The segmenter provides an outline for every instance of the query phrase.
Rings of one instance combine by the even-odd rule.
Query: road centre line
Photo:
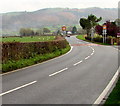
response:
[[[75,66],[83,62],[82,60],[78,62],[73,65]]]
[[[69,68],[65,68],[61,70],[49,75],[49,77],[51,77],[64,71],[68,69]]]
[[[38,81],[35,81],[31,82],[27,84],[21,86],[10,90],[0,94],[0,96],[2,96],[12,92],[20,89],[28,86],[33,84],[37,82]]]
[[[91,55],[95,54],[93,53],[92,51]]]
[[[84,59],[86,59],[90,58],[90,56],[88,56]]]

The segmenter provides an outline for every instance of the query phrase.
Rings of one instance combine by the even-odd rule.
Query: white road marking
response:
[[[69,68],[65,68],[61,70],[49,75],[50,77],[60,73],[68,69]]]
[[[96,100],[94,103],[95,104],[100,104],[102,101],[104,97],[105,99],[105,97],[109,91],[112,87],[115,82],[118,78],[120,69],[120,66],[119,68],[115,74],[112,79],[107,86]]]
[[[88,56],[84,59],[86,59],[90,58],[90,56]]]
[[[91,53],[92,56],[94,53]]]
[[[33,84],[37,82],[38,81],[35,81],[31,82],[27,84],[21,86],[14,89],[12,89],[3,93],[0,94],[0,96],[2,96],[12,92],[20,89],[28,86]]]
[[[70,51],[63,55],[63,56],[68,54],[73,50],[73,46],[70,45],[71,47]]]
[[[75,66],[83,62],[82,60],[78,62],[73,65]]]

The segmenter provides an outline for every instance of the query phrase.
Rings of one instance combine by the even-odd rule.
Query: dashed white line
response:
[[[49,75],[51,77],[64,71],[68,69],[69,68],[65,68],[61,70]]]
[[[92,56],[94,53],[91,53]]]
[[[86,59],[90,58],[90,56],[88,56],[84,59]]]
[[[83,62],[82,60],[78,62],[73,65],[75,66]]]
[[[12,92],[20,89],[33,84],[37,82],[38,81],[34,81],[32,82],[31,82],[27,84],[21,86],[14,89],[12,89],[3,93],[0,94],[0,96],[2,96]]]

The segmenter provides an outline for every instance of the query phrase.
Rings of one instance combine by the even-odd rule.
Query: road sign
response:
[[[120,37],[120,33],[117,33],[117,37]]]
[[[62,31],[66,31],[66,26],[62,26]]]
[[[107,28],[107,26],[105,25],[103,25],[103,30],[106,30]]]

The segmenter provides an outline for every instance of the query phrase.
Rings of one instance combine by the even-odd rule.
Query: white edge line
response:
[[[49,75],[49,77],[53,76],[62,72],[68,69],[69,68],[65,68],[61,70]]]
[[[100,104],[105,96],[106,96],[109,91],[112,87],[114,83],[117,79],[119,74],[120,66],[119,68],[115,74],[112,79],[107,86],[96,100],[94,103],[95,104]]]
[[[83,62],[82,60],[78,62],[73,65],[75,66]]]
[[[3,93],[0,94],[0,96],[2,96],[12,92],[20,89],[33,84],[37,82],[38,81],[34,81],[32,82],[31,82],[27,84],[21,86],[14,89],[12,89]]]
[[[1,74],[0,75],[2,76],[12,73],[20,71],[24,69],[25,69],[35,66],[46,63],[53,60],[60,58],[68,54],[72,51],[73,48],[74,47],[69,44],[71,48],[72,49],[68,50],[70,51],[65,54],[61,55],[58,57],[56,57],[52,59],[46,61],[36,64],[29,66],[18,69],[8,72]]]

